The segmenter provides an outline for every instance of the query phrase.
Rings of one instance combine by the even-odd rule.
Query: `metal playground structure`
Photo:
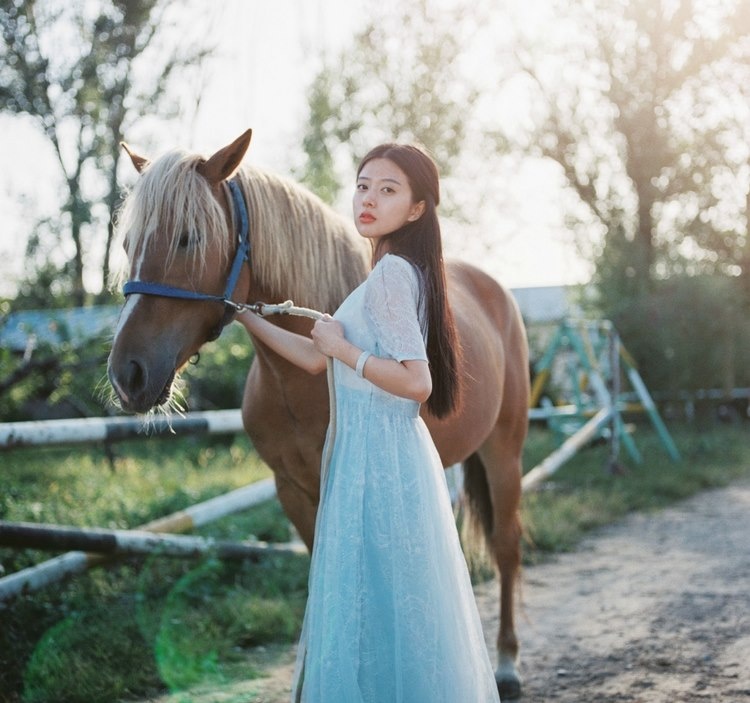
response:
[[[623,345],[613,324],[606,320],[584,321],[563,320],[556,329],[544,352],[534,367],[535,377],[532,384],[529,419],[546,421],[551,430],[565,439],[560,447],[541,463],[523,476],[523,490],[530,490],[557,470],[581,448],[596,438],[606,437],[610,444],[609,469],[617,470],[621,444],[635,463],[642,463],[642,457],[622,417],[624,412],[645,412],[658,435],[662,445],[672,461],[680,461],[680,455],[632,358]],[[568,401],[555,406],[541,394],[551,381],[559,384],[559,395]]]

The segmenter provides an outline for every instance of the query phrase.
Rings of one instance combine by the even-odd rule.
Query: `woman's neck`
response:
[[[390,253],[390,242],[386,240],[381,240],[372,244],[372,251],[371,262],[373,268],[386,254]]]

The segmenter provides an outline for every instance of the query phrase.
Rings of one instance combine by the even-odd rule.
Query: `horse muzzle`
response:
[[[135,356],[118,362],[111,354],[108,365],[108,376],[113,389],[123,409],[133,413],[145,413],[156,407],[166,404],[170,400],[172,393],[172,387],[176,373],[174,364],[167,365],[163,364],[150,365]]]

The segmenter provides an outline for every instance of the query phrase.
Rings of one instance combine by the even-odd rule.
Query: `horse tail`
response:
[[[491,545],[494,528],[493,508],[484,464],[478,454],[474,453],[464,461],[464,493],[467,510],[466,520],[462,531],[464,535],[472,545],[483,541],[485,547]]]

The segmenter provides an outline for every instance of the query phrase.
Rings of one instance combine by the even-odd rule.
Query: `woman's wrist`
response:
[[[358,357],[361,352],[361,349],[342,337],[337,342],[331,350],[330,356],[351,367],[354,368]]]
[[[241,324],[249,332],[255,332],[263,323],[263,318],[251,311],[240,311],[235,316],[235,320]]]

